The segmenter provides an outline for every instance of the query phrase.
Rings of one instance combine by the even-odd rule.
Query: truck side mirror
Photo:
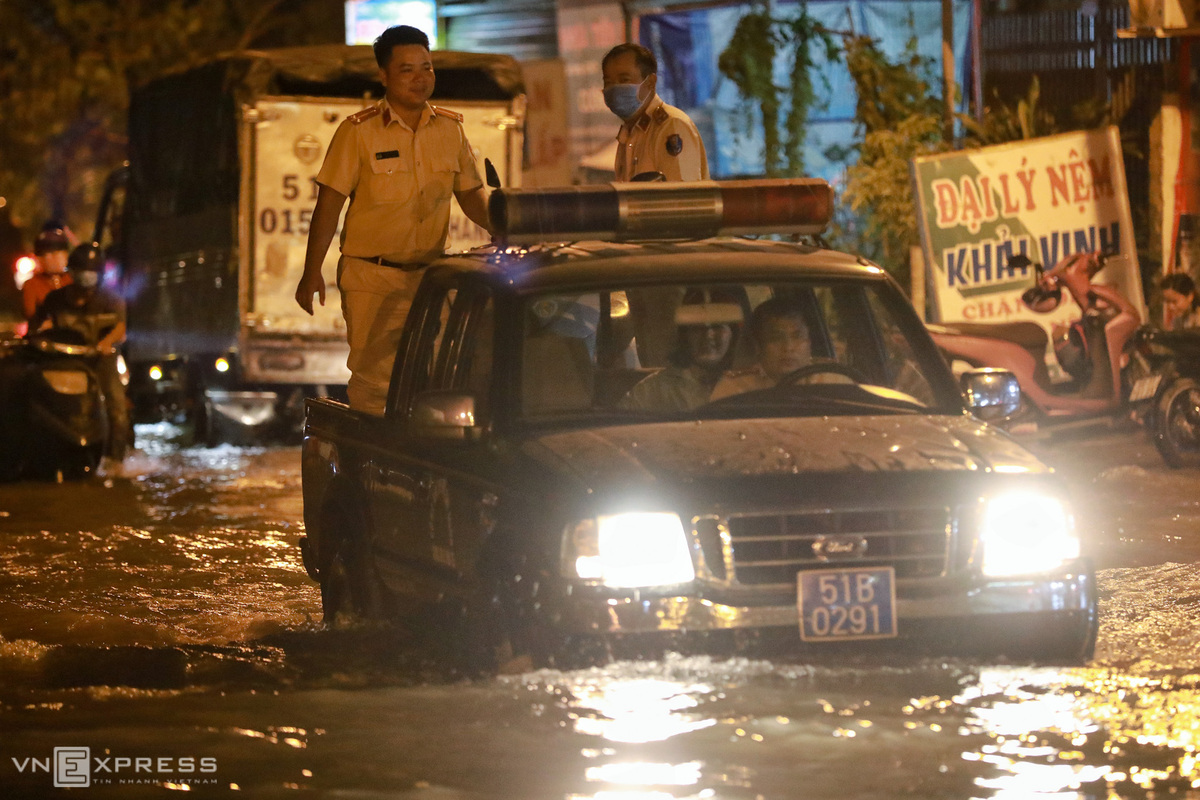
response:
[[[967,370],[960,378],[961,386],[969,409],[975,416],[984,421],[998,421],[1012,416],[1020,408],[1021,392],[1016,376],[1008,370],[992,368]]]
[[[489,158],[485,158],[484,162],[485,172],[485,179],[488,186],[494,189],[501,189],[501,182],[497,171]]]
[[[410,418],[420,432],[439,438],[465,438],[467,434],[475,425],[475,396],[464,392],[448,390],[435,390],[421,393],[416,397]]]

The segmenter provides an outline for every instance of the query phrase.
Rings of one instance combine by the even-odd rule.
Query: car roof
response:
[[[610,242],[594,241],[543,244],[527,248],[488,248],[445,257],[431,264],[431,270],[477,273],[498,288],[519,294],[590,285],[655,283],[780,281],[804,278],[888,280],[883,269],[862,257],[801,243],[733,237],[717,237],[693,241]]]

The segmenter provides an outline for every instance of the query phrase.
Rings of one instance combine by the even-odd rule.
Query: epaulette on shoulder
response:
[[[456,121],[461,124],[463,122],[464,118],[462,114],[451,110],[436,106],[431,106],[433,113]]]
[[[666,121],[670,116],[666,109],[661,106],[658,107],[654,113],[653,117],[655,122],[660,124]]]
[[[373,105],[353,114],[346,118],[353,124],[357,125],[381,113],[382,111],[381,107],[377,105]]]

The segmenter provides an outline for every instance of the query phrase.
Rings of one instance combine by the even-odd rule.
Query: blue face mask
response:
[[[638,93],[643,82],[638,84],[616,84],[603,89],[603,95],[606,106],[616,115],[623,120],[627,120],[634,116],[643,103],[638,97]]]

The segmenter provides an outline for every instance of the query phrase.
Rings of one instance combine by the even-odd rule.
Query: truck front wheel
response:
[[[381,587],[373,569],[368,548],[360,538],[347,536],[340,539],[331,556],[321,571],[321,591],[324,623],[330,627],[380,619],[381,615]]]

